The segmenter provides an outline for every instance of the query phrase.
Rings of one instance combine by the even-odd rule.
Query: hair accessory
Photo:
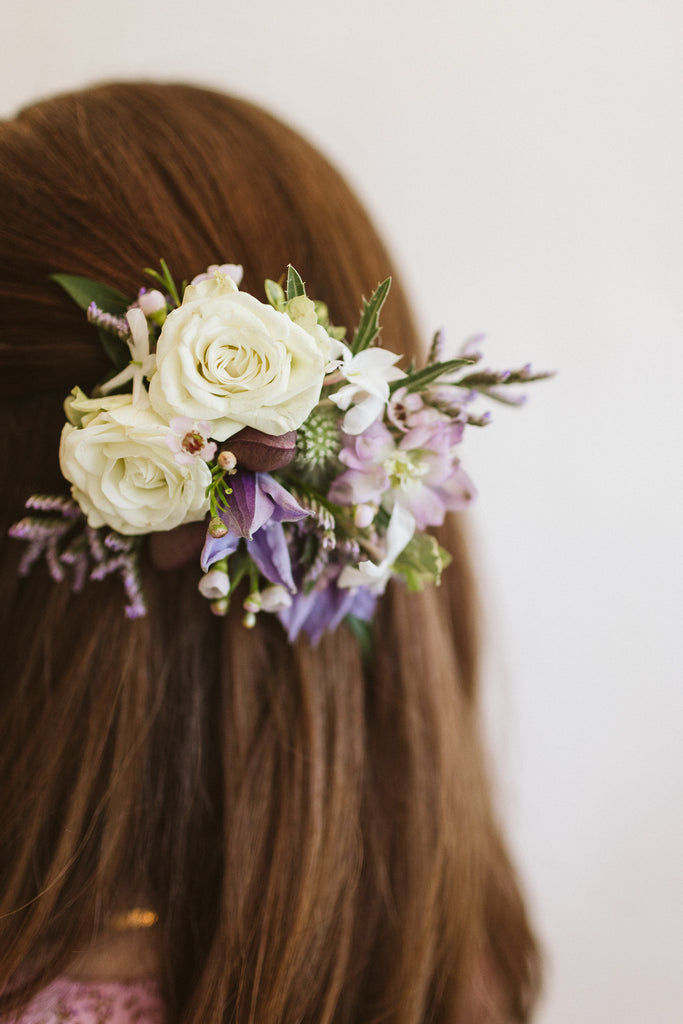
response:
[[[465,426],[486,424],[490,416],[471,410],[478,393],[517,404],[520,399],[501,394],[502,386],[543,378],[526,366],[510,373],[471,368],[481,360],[476,337],[454,358],[442,359],[443,337],[437,333],[423,368],[397,366],[400,356],[378,345],[380,312],[391,284],[387,278],[364,305],[351,344],[344,343],[345,329],[330,325],[326,304],[310,300],[298,271],[289,266],[285,285],[265,281],[266,303],[239,289],[241,266],[213,266],[179,290],[163,260],[160,273],[148,269],[158,288],[141,290],[132,304],[122,295],[87,279],[60,274],[53,278],[85,309],[114,365],[114,372],[88,396],[76,386],[65,402],[66,420],[60,443],[60,465],[73,497],[33,496],[26,504],[32,514],[11,528],[10,534],[30,543],[19,568],[25,574],[41,555],[56,581],[71,567],[73,590],[116,571],[122,574],[130,618],[146,613],[137,569],[143,536],[150,535],[153,561],[166,569],[183,564],[201,547],[199,588],[216,614],[224,614],[240,582],[248,580],[244,625],[252,626],[259,611],[277,614],[292,641],[303,629],[313,641],[346,618],[355,626],[370,620],[376,599],[395,576],[413,590],[438,580],[450,557],[425,530],[442,523],[446,512],[467,507],[476,492],[458,457]]]

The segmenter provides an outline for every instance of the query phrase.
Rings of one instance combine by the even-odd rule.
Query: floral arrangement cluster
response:
[[[30,515],[12,528],[12,534],[29,542],[20,570],[24,573],[42,555],[56,580],[72,567],[74,588],[120,571],[127,594],[126,614],[133,618],[146,612],[137,569],[141,538],[155,535],[167,566],[179,565],[201,549],[199,588],[216,614],[224,614],[238,586],[248,579],[243,621],[250,627],[260,611],[277,614],[292,640],[303,630],[314,641],[345,618],[357,625],[371,618],[375,602],[393,576],[414,590],[439,579],[450,558],[426,529],[441,524],[447,511],[467,507],[476,492],[458,457],[465,426],[485,424],[490,416],[471,411],[478,392],[501,399],[500,386],[539,378],[528,366],[510,373],[472,368],[481,358],[473,341],[455,358],[442,360],[442,336],[436,335],[424,367],[398,368],[399,355],[379,346],[379,315],[391,284],[388,278],[363,305],[360,322],[349,344],[344,329],[330,325],[326,305],[308,298],[301,276],[290,266],[284,283],[265,281],[266,303],[239,289],[241,266],[214,266],[179,290],[163,260],[160,272],[148,271],[157,287],[141,290],[134,302],[104,286],[83,278],[57,274],[54,279],[88,312],[114,364],[114,373],[89,396],[76,386],[65,402],[66,421],[60,441],[60,467],[71,486],[71,498],[38,495],[28,501]]]

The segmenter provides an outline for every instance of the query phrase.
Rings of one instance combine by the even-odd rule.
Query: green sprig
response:
[[[165,260],[161,257],[160,265],[162,269],[162,274],[151,268],[145,268],[145,273],[159,283],[167,294],[169,294],[178,308],[181,304],[181,298],[177,287],[173,277],[170,272]]]
[[[350,347],[354,355],[362,351],[373,344],[380,332],[379,315],[386,299],[391,285],[391,278],[389,277],[379,284],[369,301],[363,299],[361,318]]]

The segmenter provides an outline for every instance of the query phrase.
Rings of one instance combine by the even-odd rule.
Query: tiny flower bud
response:
[[[269,612],[277,612],[282,610],[291,606],[292,600],[290,595],[284,586],[280,585],[273,585],[264,589],[260,594],[261,606],[264,611]]]
[[[373,506],[366,504],[361,504],[356,506],[354,513],[354,523],[358,528],[363,529],[367,528],[372,524],[377,510]]]
[[[261,609],[261,594],[257,591],[250,594],[244,601],[243,606],[246,612],[253,613],[258,613]]]
[[[199,580],[198,587],[201,594],[210,600],[216,601],[228,596],[230,589],[230,581],[227,572],[217,569],[212,569]]]
[[[163,294],[155,289],[150,290],[142,290],[138,296],[138,305],[146,317],[155,317],[155,315],[166,309],[166,300]]]
[[[220,452],[217,459],[217,463],[221,470],[230,473],[235,470],[237,463],[237,459],[232,451],[225,450]]]
[[[247,612],[243,618],[242,623],[245,628],[250,629],[254,627],[256,623],[256,615],[252,612]]]
[[[228,528],[219,517],[215,517],[210,522],[208,529],[210,535],[215,538],[220,538],[226,536],[228,532]]]
[[[228,598],[222,598],[211,602],[210,609],[214,615],[223,617],[227,614],[229,603]]]

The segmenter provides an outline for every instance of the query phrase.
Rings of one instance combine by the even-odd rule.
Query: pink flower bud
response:
[[[146,317],[152,317],[157,313],[166,309],[166,300],[163,294],[155,289],[147,291],[141,291],[138,296],[138,305]]]

